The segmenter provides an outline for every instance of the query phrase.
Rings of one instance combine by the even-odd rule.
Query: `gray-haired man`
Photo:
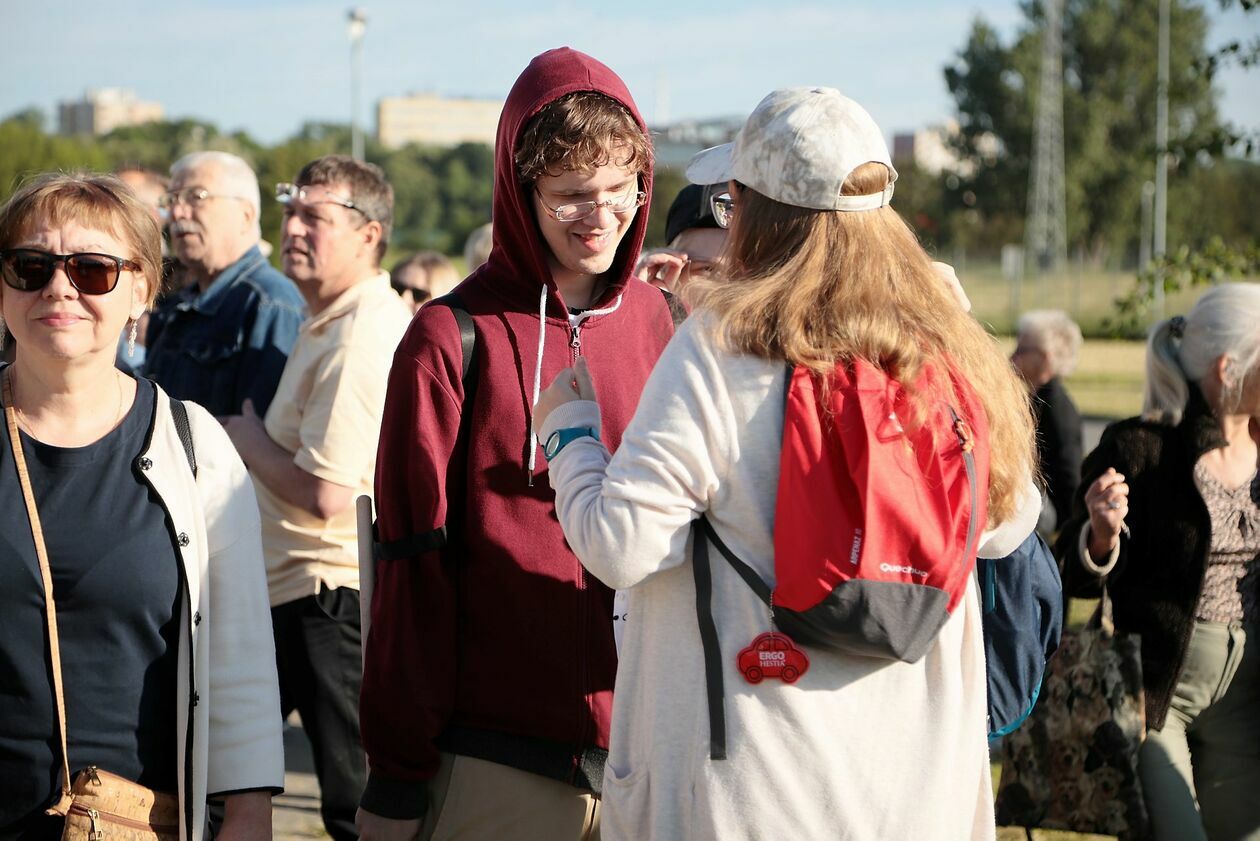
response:
[[[153,316],[147,332],[145,374],[158,382],[173,398],[193,400],[218,416],[240,414],[245,400],[250,398],[260,415],[269,407],[304,315],[304,301],[293,283],[268,263],[259,248],[259,187],[253,170],[239,157],[221,152],[199,152],[183,157],[172,168],[172,182],[161,203],[169,210],[171,249],[191,283],[171,296]]]

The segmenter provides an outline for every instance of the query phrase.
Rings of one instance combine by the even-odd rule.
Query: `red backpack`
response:
[[[753,684],[773,675],[792,683],[808,668],[808,659],[793,644],[815,645],[859,655],[913,662],[924,656],[970,584],[980,532],[985,524],[989,462],[987,418],[972,388],[959,376],[950,376],[954,401],[936,369],[926,368],[915,386],[927,397],[924,415],[915,424],[909,396],[903,386],[866,361],[838,364],[826,381],[803,368],[789,368],[774,529],[774,591],[724,544],[706,517],[700,519],[693,544],[699,618],[706,659],[714,759],[725,755],[720,656],[710,604],[711,584],[707,547],[710,541],[769,607],[775,631],[760,636],[736,658],[740,673]]]

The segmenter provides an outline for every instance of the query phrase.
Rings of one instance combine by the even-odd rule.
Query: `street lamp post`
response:
[[[351,44],[351,122],[352,156],[358,160],[363,160],[364,155],[362,131],[359,122],[360,100],[362,77],[362,42],[367,20],[365,9],[357,7],[348,11],[348,32]]]
[[[1169,164],[1168,139],[1170,24],[1170,0],[1160,0],[1159,12],[1156,131],[1157,163],[1155,177],[1153,234],[1152,250],[1155,259],[1164,258],[1166,251],[1167,197],[1168,168]],[[1154,281],[1153,302],[1156,317],[1163,319],[1165,306],[1164,271],[1160,268]]]

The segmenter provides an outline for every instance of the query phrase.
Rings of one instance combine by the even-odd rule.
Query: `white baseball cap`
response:
[[[897,175],[880,129],[865,109],[832,87],[797,87],[777,90],[764,97],[732,142],[698,152],[685,170],[689,181],[701,185],[736,180],[775,200],[790,205],[821,210],[858,211],[877,209],[890,203]],[[841,195],[842,185],[855,168],[869,162],[883,163],[891,173],[889,183],[882,192],[860,196]]]

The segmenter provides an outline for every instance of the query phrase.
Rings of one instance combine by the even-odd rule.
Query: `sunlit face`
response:
[[[627,157],[614,149],[609,162],[593,170],[581,172],[567,171],[537,178],[533,195],[536,217],[542,234],[550,249],[549,262],[553,278],[559,286],[586,277],[601,275],[612,267],[619,245],[635,219],[637,208],[618,214],[603,206],[583,219],[567,222],[558,221],[547,208],[583,202],[602,202],[640,190],[638,173],[612,162]]]
[[[348,184],[306,186],[307,200],[301,201],[295,199],[284,205],[282,228],[282,265],[285,274],[299,284],[310,283],[338,286],[361,279],[364,273],[373,267],[376,242],[366,229],[365,216],[361,211],[343,206],[342,202],[353,199]]]
[[[242,256],[255,239],[254,209],[250,201],[233,194],[231,185],[212,161],[177,171],[168,190],[177,194],[189,189],[204,189],[209,195],[206,199],[190,203],[181,200],[169,206],[171,250],[181,262],[207,274],[216,274],[229,266]]]
[[[0,282],[0,303],[5,323],[17,342],[21,354],[61,361],[95,361],[113,366],[119,337],[127,322],[143,313],[148,291],[148,281],[141,272],[123,270],[113,291],[98,295],[83,294],[73,286],[63,264],[59,263],[47,284],[38,290],[20,291]],[[93,252],[134,260],[137,254],[131,245],[106,232],[70,222],[54,227],[41,221],[10,247],[34,249],[54,254]]]

